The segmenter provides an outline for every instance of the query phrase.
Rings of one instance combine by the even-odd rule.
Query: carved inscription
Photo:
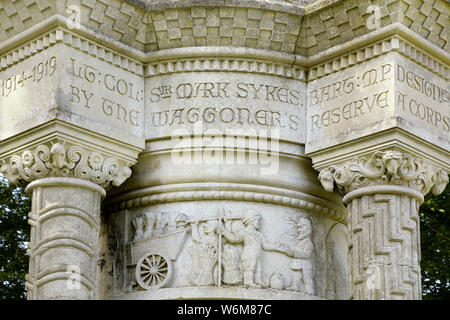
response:
[[[333,106],[320,113],[313,114],[310,119],[311,123],[311,129],[313,130],[334,125],[343,121],[367,115],[377,110],[383,109],[389,106],[389,100],[390,90],[376,91],[357,99],[353,99],[345,104],[335,105],[333,101],[338,98],[347,96],[351,97],[358,93],[358,90],[365,89],[386,81],[392,79],[393,67],[391,64],[385,64],[365,71],[360,75],[355,75],[326,85],[311,91],[309,96],[311,100],[309,105],[312,107],[319,104],[326,103]]]
[[[82,81],[87,86],[83,87],[72,84],[70,85],[71,95],[70,102],[81,106],[85,108],[99,108],[104,115],[120,121],[135,126],[139,126],[139,117],[141,117],[141,112],[131,104],[134,102],[139,103],[143,101],[144,97],[144,91],[131,82],[109,72],[103,73],[99,69],[84,63],[79,62],[75,59],[71,58],[71,64],[70,73],[73,77]],[[115,97],[125,98],[130,102],[126,105],[116,101]],[[96,90],[96,88],[100,87],[101,90]]]
[[[151,112],[151,119],[153,127],[168,127],[187,123],[192,124],[197,122],[210,123],[224,123],[247,124],[251,125],[256,124],[263,126],[269,127],[288,128],[295,131],[299,130],[299,124],[300,120],[298,116],[294,114],[282,113],[265,109],[250,110],[249,108],[242,107],[214,106],[209,107],[196,107],[171,109],[159,112]]]
[[[6,98],[18,90],[24,87],[28,84],[31,83],[35,84],[46,78],[51,77],[55,73],[56,69],[56,57],[52,56],[50,59],[40,62],[33,66],[33,68],[29,70],[25,70],[5,80],[0,80],[1,84],[0,89],[0,97]]]
[[[265,84],[258,84],[247,82],[240,82],[236,83],[234,88],[230,82],[201,82],[191,83],[188,82],[175,85],[167,85],[151,88],[149,100],[153,103],[174,96],[178,99],[205,98],[224,98],[235,97],[241,99],[247,99],[267,101],[278,102],[296,105],[300,105],[300,91],[286,87],[276,86]]]
[[[166,101],[172,107],[162,111],[149,112],[152,127],[169,127],[200,122],[211,124],[216,123],[247,125],[257,125],[266,127],[285,128],[296,131],[300,128],[300,116],[293,113],[274,110],[268,103],[284,104],[294,106],[303,107],[300,91],[288,87],[241,81],[222,81],[218,82],[197,82],[193,83],[185,82],[157,86],[150,89],[148,98],[150,103],[159,103]],[[257,103],[257,106],[245,106],[239,101]],[[195,103],[190,106],[175,106],[176,103],[190,104]],[[222,102],[225,98],[231,102]]]
[[[449,92],[440,87],[431,81],[427,80],[422,76],[397,63],[397,75],[396,80],[410,88],[413,89],[413,93],[419,93],[418,98],[409,96],[405,91],[399,90],[397,94],[397,104],[402,110],[407,112],[419,119],[427,122],[435,127],[448,133],[450,130],[450,118],[431,106],[434,105],[443,104],[447,107],[442,110],[449,110],[448,105]],[[430,102],[432,102],[432,105],[426,102],[421,101],[421,98],[426,99]]]

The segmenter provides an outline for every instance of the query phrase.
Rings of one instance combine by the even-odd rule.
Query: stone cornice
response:
[[[302,81],[306,81],[306,73],[303,69],[290,65],[278,63],[274,63],[267,61],[256,61],[252,59],[236,58],[205,58],[201,59],[181,59],[147,64],[145,75],[148,76],[152,76],[183,72],[208,71],[219,71],[244,72],[269,75],[279,76],[296,79]]]
[[[309,58],[285,53],[280,53],[248,48],[238,48],[220,47],[195,47],[189,48],[189,58],[186,58],[186,51],[182,48],[163,50],[153,53],[142,54],[139,58],[129,52],[124,54],[70,31],[58,27],[46,33],[1,56],[0,57],[0,71],[33,55],[57,43],[62,43],[135,74],[142,76],[150,76],[181,72],[202,71],[231,71],[267,74],[292,78],[302,81],[312,81],[390,52],[397,52],[426,68],[437,75],[447,80],[450,76],[447,59],[441,60],[414,45],[401,36],[393,35],[371,44],[330,59],[325,62],[320,62],[315,55]],[[128,53],[135,57],[130,58]],[[439,58],[444,58],[439,54]]]
[[[4,174],[10,182],[14,183],[20,180],[30,182],[39,179],[53,177],[71,177],[93,182],[106,189],[115,186],[120,186],[127,178],[131,176],[131,169],[122,160],[103,154],[97,150],[92,150],[57,139],[57,140],[39,144],[11,155],[4,159],[5,164],[0,167],[0,172]]]
[[[330,192],[337,188],[338,192],[342,195],[349,193],[364,187],[377,186],[401,186],[408,187],[424,195],[431,191],[436,195],[441,194],[449,180],[448,173],[441,168],[435,166],[414,155],[394,149],[386,149],[388,150],[376,151],[368,155],[360,156],[348,161],[327,167],[320,172],[319,179],[325,190]]]
[[[387,38],[338,57],[311,67],[308,73],[308,81],[312,81],[332,73],[340,71],[357,64],[367,61],[371,59],[390,52],[397,52],[424,67],[430,71],[443,78],[449,80],[450,75],[448,65],[445,63],[435,58],[403,38],[403,37],[395,35]]]
[[[118,67],[138,75],[143,75],[143,64],[116,51],[69,31],[60,28],[56,28],[44,34],[37,38],[32,40],[0,57],[0,71],[33,55],[44,50],[57,43],[62,43],[76,49],[86,53],[92,56],[110,63]]]
[[[142,0],[125,0],[128,2],[148,11],[158,11],[168,9],[188,7],[240,7],[260,9],[272,10],[298,14],[304,14],[306,7],[311,5],[311,3],[318,2],[330,2],[330,0],[248,0],[244,1],[240,0],[208,0],[187,2],[176,0],[154,0],[150,1]],[[331,0],[332,1],[340,1],[338,0]]]
[[[425,1],[422,5],[417,5],[411,0],[393,0],[380,2],[375,5],[370,1],[330,0],[311,1],[307,0],[232,0],[224,2],[220,0],[160,1],[141,1],[137,0],[121,1],[82,1],[73,3],[64,1],[48,0],[35,0],[24,3],[20,1],[0,3],[4,32],[0,34],[3,48],[7,47],[13,37],[26,33],[47,19],[67,21],[73,17],[73,11],[67,6],[79,5],[81,29],[88,29],[102,39],[110,39],[139,51],[150,52],[170,48],[183,47],[228,45],[232,47],[247,47],[278,51],[309,56],[335,49],[358,37],[372,38],[380,28],[401,24],[419,39],[448,52],[448,28],[446,11],[449,7],[445,0],[437,0],[431,5]],[[191,21],[207,18],[212,24],[198,24]],[[369,26],[374,18],[378,18],[380,26],[376,27]],[[378,8],[377,15],[368,9],[374,6]],[[262,21],[267,22],[273,27],[258,24]],[[282,28],[274,28],[273,24],[281,24]],[[208,31],[206,26],[213,27]]]

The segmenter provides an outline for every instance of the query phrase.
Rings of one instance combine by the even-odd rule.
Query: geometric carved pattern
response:
[[[32,1],[18,0],[0,1],[0,43],[28,29],[32,26],[42,21],[55,13],[55,2],[46,0]]]
[[[295,53],[306,55],[313,55],[339,44],[347,42],[372,31],[366,27],[367,19],[373,14],[367,11],[368,7],[372,4],[379,6],[380,8],[381,27],[394,23],[396,19],[390,15],[398,9],[396,5],[390,3],[394,1],[339,1],[330,6],[326,6],[306,16],[302,27],[303,34],[299,39]]]
[[[432,0],[425,1],[403,0],[401,2],[402,12],[404,12],[402,23],[410,29],[441,48],[448,52],[450,49],[448,39],[450,32],[450,25],[448,22],[449,17],[450,3],[447,1],[430,1]]]
[[[300,29],[300,16],[287,13],[248,8],[231,8],[227,7],[213,8],[196,7],[192,8],[173,9],[162,11],[150,12],[157,44],[159,49],[193,46],[230,46],[247,47],[286,52],[293,52]]]
[[[449,4],[444,0],[426,0],[422,1],[410,0],[367,0],[363,1],[343,0],[332,3],[322,2],[307,4],[315,1],[274,1],[273,6],[256,7],[254,3],[248,5],[255,7],[251,8],[236,6],[206,6],[171,8],[160,1],[148,2],[141,1],[109,0],[12,0],[0,2],[0,43],[24,31],[56,14],[70,18],[74,13],[67,8],[74,5],[80,8],[80,24],[92,31],[142,51],[149,52],[170,48],[200,46],[232,46],[265,49],[310,56],[374,31],[367,26],[368,19],[373,19],[373,12],[368,10],[369,6],[374,5],[379,7],[380,28],[399,22],[422,37],[440,48],[448,51],[450,47],[448,41],[449,28],[448,19]],[[274,11],[277,6],[286,12]]]
[[[358,156],[350,160],[331,165],[320,172],[319,178],[325,190],[330,192],[336,189],[341,195],[345,195],[342,201],[347,202],[349,239],[349,298],[354,299],[374,300],[383,299],[421,299],[420,247],[418,210],[424,195],[431,191],[435,195],[441,194],[449,180],[447,171],[424,160],[419,156],[393,149],[385,149]]]
[[[67,0],[65,5],[80,5],[80,10],[81,24],[98,33],[104,34],[115,40],[134,47],[140,50],[155,49],[151,47],[147,49],[146,44],[152,41],[151,29],[149,25],[148,15],[144,9],[134,6],[125,1],[113,0]],[[63,15],[68,16],[70,15],[64,12]]]
[[[440,48],[449,51],[448,36],[450,32],[448,21],[449,3],[444,0],[425,0],[421,1],[411,0],[389,1],[373,0],[371,1],[340,1],[307,14],[302,25],[302,36],[299,37],[295,53],[309,56],[313,55],[339,44],[346,42],[375,30],[367,28],[367,21],[373,15],[373,11],[368,11],[369,6],[374,5],[379,8],[380,28],[399,22]]]
[[[446,64],[439,61],[416,46],[398,36],[393,36],[371,44],[370,45],[340,56],[328,61],[310,68],[308,74],[308,82],[350,67],[357,64],[387,53],[388,52],[395,51],[410,59],[448,81],[450,74],[449,69]]]
[[[406,195],[381,194],[363,196],[352,200],[348,205],[349,219],[348,225],[350,238],[349,262],[350,274],[350,299],[376,300],[381,299],[421,299],[420,254],[419,225],[418,211],[419,205],[417,200]]]

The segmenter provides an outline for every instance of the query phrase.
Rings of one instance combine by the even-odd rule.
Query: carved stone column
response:
[[[66,3],[52,0],[47,2],[33,1],[27,4],[25,11],[30,9],[40,24],[19,29],[6,40],[1,31],[0,60],[0,170],[12,182],[20,180],[30,183],[26,191],[33,193],[33,206],[30,214],[31,238],[29,251],[30,267],[27,279],[28,299],[93,299],[98,297],[97,262],[100,226],[100,202],[110,187],[119,185],[131,175],[131,169],[144,145],[143,130],[144,82],[141,77],[143,65],[105,44],[101,39],[94,39],[87,35],[88,31],[75,21],[66,19],[62,15],[74,12],[87,17],[79,2]],[[7,2],[6,6],[13,12],[24,4]],[[1,13],[5,7],[0,3]]]
[[[98,258],[98,242],[100,226],[100,203],[106,194],[105,190],[112,185],[118,186],[131,175],[131,171],[123,162],[96,151],[89,150],[83,147],[65,142],[51,141],[17,153],[9,157],[0,170],[12,182],[23,180],[30,183],[25,190],[32,194],[32,210],[29,215],[29,222],[31,226],[31,234],[28,253],[30,260],[29,272],[26,278],[26,286],[28,290],[28,299],[92,299],[97,297],[96,267]]]
[[[31,240],[28,252],[30,259],[29,273],[26,278],[26,285],[28,292],[28,299],[91,299],[96,297],[97,287],[96,279],[97,245],[100,226],[100,203],[105,194],[104,189],[91,182],[79,179],[59,177],[40,179],[30,184],[26,190],[33,193],[33,204],[29,219],[31,227]]]
[[[389,149],[370,153],[336,165],[332,165],[321,171],[319,178],[326,191],[333,191],[335,187],[344,196],[343,200],[348,209],[349,255],[349,295],[351,299],[373,300],[378,299],[421,299],[420,246],[420,239],[418,209],[423,200],[423,196],[431,190],[436,195],[441,193],[448,182],[447,173],[414,155],[392,149]]]

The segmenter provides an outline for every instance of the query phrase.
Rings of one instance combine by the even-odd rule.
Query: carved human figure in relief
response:
[[[217,248],[218,244],[217,242],[216,227],[212,221],[205,222],[201,224],[199,229],[199,221],[192,222],[191,236],[193,244],[189,251],[192,261],[191,269],[189,274],[190,282],[196,286],[207,286],[215,284],[213,273],[214,267],[217,262],[218,256]]]
[[[274,245],[268,242],[264,235],[259,232],[261,216],[256,213],[248,212],[244,214],[242,221],[245,228],[235,233],[234,233],[221,225],[218,226],[218,232],[223,234],[225,239],[232,243],[243,243],[243,247],[240,258],[243,274],[243,285],[251,287],[259,287],[263,286],[261,275],[262,271],[261,260],[262,250],[270,250],[274,251],[278,250]]]
[[[306,294],[314,295],[315,293],[314,288],[312,266],[311,258],[314,250],[313,244],[310,238],[312,232],[312,228],[310,220],[306,218],[300,217],[296,226],[297,230],[296,245],[291,247],[281,244],[280,245],[280,251],[293,258],[291,262],[290,267],[293,272],[293,280],[291,286],[285,288],[288,290],[301,291],[302,287]]]

